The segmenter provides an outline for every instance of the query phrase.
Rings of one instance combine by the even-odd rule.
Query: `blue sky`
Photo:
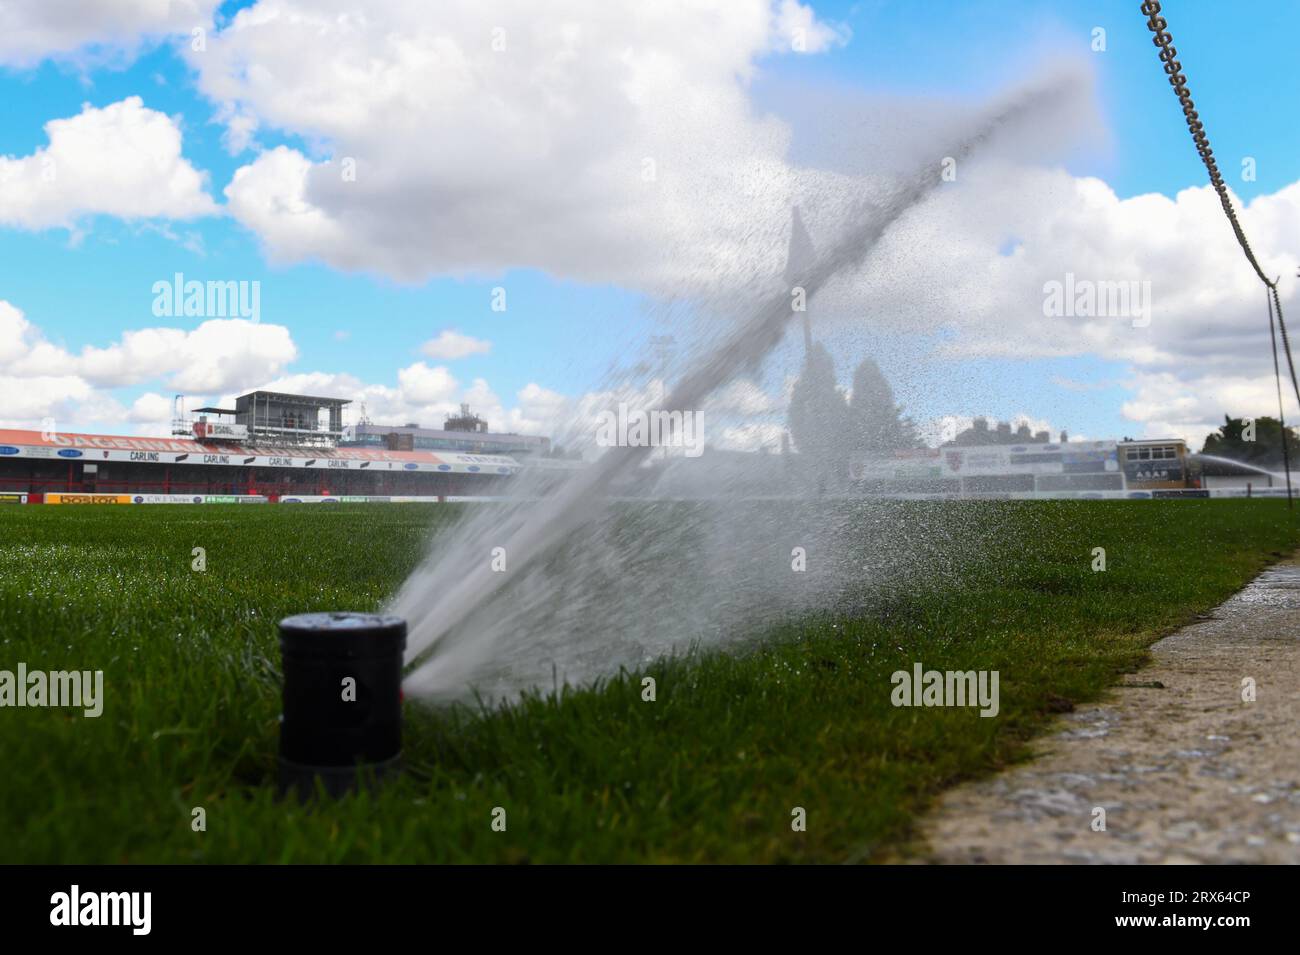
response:
[[[0,297],[20,309],[48,340],[74,354],[85,346],[108,347],[125,331],[161,324],[150,312],[153,283],[181,271],[187,278],[260,280],[263,322],[288,326],[299,355],[284,372],[347,373],[367,383],[394,385],[398,369],[424,359],[420,347],[446,327],[492,343],[491,351],[445,363],[464,385],[482,376],[506,404],[530,382],[572,398],[597,386],[622,341],[655,331],[647,294],[616,282],[594,283],[529,267],[411,282],[369,271],[355,273],[320,262],[272,263],[260,238],[230,215],[185,221],[135,220],[93,213],[79,217],[76,230],[0,227]],[[1062,52],[1087,57],[1095,71],[1106,138],[1067,157],[1070,174],[1100,177],[1123,199],[1153,191],[1171,197],[1206,180],[1136,2],[895,2],[813,3],[820,20],[850,27],[850,41],[811,56],[768,55],[758,59],[759,77],[750,87],[752,109],[760,113],[785,83],[801,83],[898,96],[952,98],[976,104]],[[1173,5],[1171,28],[1199,107],[1233,188],[1245,200],[1276,192],[1296,180],[1300,127],[1286,119],[1294,107],[1295,79],[1286,71],[1300,27],[1300,3],[1270,4],[1234,11],[1204,2]],[[199,91],[197,73],[171,42],[148,41],[142,52],[99,67],[73,56],[0,70],[0,98],[7,106],[0,132],[0,155],[24,157],[47,145],[43,124],[139,95],[146,107],[180,119],[184,158],[207,176],[207,194],[223,205],[223,189],[256,152],[284,144],[320,160],[321,148],[268,122],[257,132],[256,148],[231,155],[214,101]],[[877,356],[918,420],[956,413],[1030,414],[1081,435],[1114,437],[1141,428],[1121,413],[1129,363],[1086,353],[1057,358],[987,359],[956,374],[933,354],[933,338],[920,335],[882,341]],[[110,390],[124,406],[145,392],[170,394],[166,380],[141,380]],[[490,308],[492,288],[509,288],[508,318]],[[1257,181],[1245,182],[1235,172],[1243,155],[1256,159]],[[1106,52],[1090,51],[1094,27],[1106,29]],[[221,6],[221,22],[247,2]],[[1093,387],[1064,388],[1061,379]]]

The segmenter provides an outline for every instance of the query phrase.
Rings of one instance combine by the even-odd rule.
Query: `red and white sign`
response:
[[[248,429],[245,425],[217,422],[198,421],[194,423],[193,430],[196,437],[200,440],[207,439],[230,440],[246,440],[248,436]]]

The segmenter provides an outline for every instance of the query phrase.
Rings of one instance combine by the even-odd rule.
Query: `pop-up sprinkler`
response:
[[[339,796],[356,789],[359,781],[375,781],[398,772],[401,752],[401,671],[407,631],[405,620],[394,616],[358,613],[334,612],[296,615],[280,622],[280,639],[284,679],[279,761],[280,791],[306,798],[315,792],[315,780],[320,778],[328,795]]]

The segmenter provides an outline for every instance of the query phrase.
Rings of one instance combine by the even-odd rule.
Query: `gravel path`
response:
[[[923,825],[923,861],[950,863],[1300,863],[1300,562],[1292,561],[1268,570],[1202,621],[1155,643],[1152,665],[1126,677],[1105,702],[1066,715],[1059,730],[1037,747],[1038,758],[988,780],[962,786],[945,795]],[[1242,702],[1244,677],[1255,681],[1256,702]],[[1094,807],[1105,808],[1105,831],[1093,831]]]

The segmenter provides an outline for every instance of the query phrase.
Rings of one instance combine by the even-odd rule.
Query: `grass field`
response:
[[[652,665],[658,700],[642,702],[640,673],[620,675],[594,687],[531,696],[496,710],[407,706],[407,776],[381,791],[311,808],[276,801],[274,790],[279,684],[275,622],[282,616],[311,610],[376,608],[417,562],[430,527],[455,517],[456,506],[204,507],[12,507],[0,512],[0,669],[103,669],[106,690],[102,717],[61,709],[0,708],[0,862],[868,861],[886,858],[906,844],[916,813],[942,788],[1010,762],[1053,714],[1097,695],[1121,673],[1138,667],[1151,640],[1219,602],[1298,542],[1282,501],[1201,501],[924,504],[989,514],[963,526],[999,528],[975,544],[983,554],[960,579],[916,580],[872,595],[851,618],[822,614],[769,633],[744,653],[694,653]],[[889,674],[919,661],[928,669],[999,670],[1001,713],[991,720],[960,708],[894,708]],[[1091,549],[1106,547],[1107,571],[1091,571]],[[207,571],[192,571],[191,549],[206,547]],[[806,809],[807,832],[791,831],[793,808]],[[506,832],[490,828],[493,807],[506,809]],[[192,831],[192,808],[206,811],[206,831]]]

